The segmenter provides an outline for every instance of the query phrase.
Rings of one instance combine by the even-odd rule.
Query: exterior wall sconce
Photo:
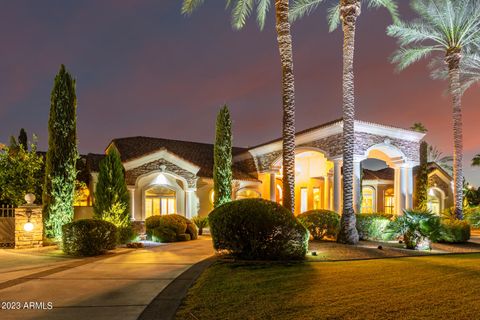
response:
[[[34,226],[32,222],[30,221],[32,213],[32,209],[31,208],[27,208],[25,211],[27,217],[27,221],[24,225],[23,227],[26,232],[31,232],[34,228]],[[28,194],[24,196],[27,203],[27,205],[33,205],[33,203],[35,200],[35,195],[31,194]]]

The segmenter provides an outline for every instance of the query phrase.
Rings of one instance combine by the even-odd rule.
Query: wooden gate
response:
[[[0,247],[14,247],[15,243],[15,208],[12,206],[8,206],[2,205],[0,208]]]

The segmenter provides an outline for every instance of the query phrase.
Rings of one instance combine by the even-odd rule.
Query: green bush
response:
[[[203,229],[207,227],[208,225],[208,217],[203,217],[197,216],[193,218],[192,219],[193,223],[195,224],[198,229],[198,235],[202,235],[203,233]]]
[[[209,214],[209,222],[215,250],[224,250],[235,257],[243,259],[274,260],[303,259],[307,250],[309,234],[307,229],[285,208],[277,203],[261,199],[244,199],[227,203],[217,208]]]
[[[187,241],[191,240],[191,238],[190,234],[181,234],[177,236],[177,241]]]
[[[431,241],[437,241],[440,237],[440,217],[428,211],[422,211],[404,210],[404,215],[397,217],[389,226],[387,232],[389,236],[396,237],[403,237],[405,244],[408,249],[421,250],[431,249]]]
[[[470,226],[468,222],[459,220],[446,219],[441,221],[440,232],[439,238],[437,240],[438,242],[455,243],[462,243],[467,242],[470,238]]]
[[[339,227],[340,223],[340,216],[335,212],[327,210],[313,210],[302,213],[298,217],[299,221],[307,228],[311,236],[316,240],[321,240],[327,237],[331,238],[335,238],[338,232]]]
[[[389,240],[392,238],[386,232],[391,222],[393,216],[388,214],[378,213],[374,213],[370,214],[357,214],[356,225],[360,240],[371,240],[376,241],[385,240]]]
[[[465,220],[470,224],[472,228],[476,229],[480,229],[480,207],[478,206],[476,207],[471,207],[464,209]]]
[[[117,241],[117,231],[115,225],[107,221],[92,219],[83,219],[63,225],[62,229],[63,251],[68,254],[79,256],[93,256],[101,254],[108,250],[111,250],[115,248]]]
[[[197,239],[197,231],[195,226],[189,219],[177,214],[168,214],[170,215],[153,216],[146,219],[146,232],[148,237],[154,241],[161,242],[167,242],[184,241],[185,237],[180,235],[188,234],[191,240]]]
[[[130,223],[130,225],[123,227],[117,227],[117,242],[120,244],[126,244],[136,240],[138,236],[138,235],[133,226]]]

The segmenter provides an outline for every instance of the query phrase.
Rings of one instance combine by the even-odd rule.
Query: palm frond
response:
[[[480,154],[477,154],[472,160],[471,166],[480,166]]]
[[[245,24],[247,19],[250,15],[252,11],[254,3],[254,0],[236,0],[236,4],[233,9],[232,12],[232,25],[234,29],[238,30],[244,27]]]
[[[340,24],[341,21],[340,16],[340,5],[338,4],[334,6],[333,6],[328,9],[327,17],[329,26],[329,31],[332,32],[337,29]]]
[[[441,45],[446,47],[449,45],[444,40],[441,35],[435,29],[431,28],[427,25],[417,22],[409,23],[399,22],[399,23],[389,26],[387,30],[387,33],[389,36],[396,37],[400,46],[403,46],[415,44],[430,40],[433,42]]]
[[[257,22],[259,26],[260,30],[263,30],[265,25],[266,17],[269,10],[270,4],[270,0],[257,0]]]
[[[428,56],[433,52],[441,49],[437,47],[433,46],[419,46],[417,47],[401,48],[395,52],[392,58],[391,57],[391,62],[397,64],[397,70],[400,71],[405,69],[409,66]]]
[[[199,7],[204,3],[204,0],[184,0],[182,4],[181,13],[185,15],[190,15]]]
[[[309,15],[325,0],[295,0],[290,8],[289,17],[292,22],[297,20],[307,15]]]

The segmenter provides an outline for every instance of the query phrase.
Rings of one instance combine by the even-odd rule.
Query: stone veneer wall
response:
[[[155,161],[148,163],[133,169],[126,172],[126,181],[128,185],[135,185],[137,178],[142,175],[151,173],[154,171],[161,171],[163,165],[165,167],[165,171],[173,173],[186,179],[189,187],[195,187],[196,185],[197,176],[194,174],[181,168],[174,164],[163,159],[160,159]]]
[[[15,249],[43,247],[43,225],[42,208],[39,206],[31,206],[26,205],[20,207],[15,210]],[[34,228],[32,231],[28,232],[24,230],[24,226],[28,219],[26,212],[27,208],[32,210],[30,221],[33,224]]]
[[[363,156],[369,148],[377,144],[381,144],[387,142],[403,152],[409,161],[419,162],[419,143],[411,141],[376,135],[360,132],[355,132],[355,145],[354,154],[356,155]],[[331,136],[299,145],[296,148],[315,148],[327,153],[325,154],[329,159],[336,158],[341,158],[343,153],[343,144],[342,140],[343,134],[336,134]],[[260,173],[269,171],[274,162],[282,156],[282,150],[276,151],[261,155],[255,159],[257,169]]]

